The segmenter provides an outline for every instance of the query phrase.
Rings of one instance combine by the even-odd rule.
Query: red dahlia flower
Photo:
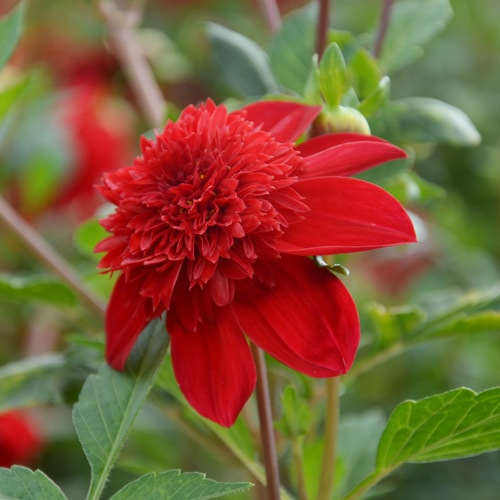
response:
[[[256,374],[245,333],[251,341],[288,366],[313,377],[333,377],[345,373],[352,364],[359,341],[359,322],[354,302],[340,280],[329,271],[319,267],[307,256],[353,252],[415,241],[413,225],[399,202],[375,185],[347,176],[379,163],[404,156],[405,152],[378,138],[347,133],[319,136],[294,147],[293,143],[319,114],[319,108],[288,102],[259,102],[232,113],[210,101],[198,107],[188,106],[176,122],[169,122],[155,140],[141,139],[142,154],[132,166],[105,174],[101,193],[118,208],[101,223],[112,234],[95,248],[106,253],[99,267],[123,272],[117,281],[107,311],[107,361],[115,368],[121,370],[141,330],[149,321],[167,311],[166,325],[170,335],[172,363],[177,381],[188,401],[200,414],[224,426],[230,426],[253,391]]]
[[[43,443],[38,431],[20,412],[11,411],[0,414],[0,467],[10,467],[13,465],[30,465],[35,457],[41,450]]]

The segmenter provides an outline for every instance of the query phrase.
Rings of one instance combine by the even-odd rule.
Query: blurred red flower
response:
[[[155,140],[141,139],[142,154],[132,166],[105,174],[100,192],[118,208],[101,223],[112,235],[96,246],[96,251],[108,253],[101,259],[100,268],[122,272],[116,284],[107,311],[107,362],[121,370],[140,332],[150,320],[168,311],[166,322],[171,339],[171,354],[175,376],[187,400],[201,415],[230,427],[254,389],[255,369],[244,331],[251,341],[288,366],[313,377],[332,377],[345,373],[352,364],[359,341],[359,322],[354,302],[340,280],[327,269],[319,267],[307,256],[354,252],[415,241],[412,223],[400,203],[376,185],[347,176],[379,163],[405,156],[405,152],[378,138],[348,133],[319,136],[294,147],[293,142],[307,129],[321,109],[290,102],[258,102],[232,113],[209,100],[198,108],[187,106],[176,123],[169,121]]]
[[[72,205],[79,218],[89,217],[102,202],[96,195],[94,187],[104,172],[116,169],[132,158],[130,145],[133,134],[132,120],[128,112],[113,102],[105,86],[98,82],[86,81],[67,88],[68,95],[61,103],[64,123],[72,137],[74,161],[52,203],[53,207],[60,208]]]
[[[10,467],[13,465],[30,465],[41,450],[43,443],[39,430],[20,412],[12,411],[0,413],[0,467]]]

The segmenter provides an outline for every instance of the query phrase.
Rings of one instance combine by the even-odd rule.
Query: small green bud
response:
[[[323,110],[315,121],[313,127],[313,135],[319,135],[327,133],[340,132],[353,132],[370,135],[370,128],[368,122],[361,112],[354,108],[343,106],[334,107],[336,108]]]

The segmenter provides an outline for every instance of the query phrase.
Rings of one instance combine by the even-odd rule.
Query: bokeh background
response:
[[[4,116],[0,131],[0,191],[24,217],[71,261],[88,283],[105,294],[111,284],[97,275],[94,262],[74,240],[75,229],[101,205],[93,187],[103,171],[130,163],[138,151],[138,136],[150,128],[142,116],[122,70],[107,44],[105,26],[92,1],[50,1],[28,3],[23,35],[10,63],[0,74],[0,89],[14,84],[17,104]],[[491,288],[500,282],[500,95],[500,49],[499,8],[497,0],[451,0],[454,15],[448,25],[426,46],[421,58],[391,76],[391,97],[423,96],[440,99],[465,111],[481,135],[481,144],[473,148],[450,145],[423,145],[418,149],[415,171],[432,185],[431,194],[410,207],[425,223],[426,232],[420,244],[411,251],[388,250],[357,256],[345,262],[352,272],[347,284],[358,302],[367,336],[371,328],[369,308],[375,302],[389,306],[414,303],[444,305],[466,290]],[[178,109],[211,96],[215,101],[242,97],[221,79],[202,28],[202,22],[213,21],[242,33],[266,47],[270,37],[256,2],[223,0],[147,1],[140,35],[156,77],[167,99]],[[500,384],[500,348],[497,332],[426,343],[382,364],[345,391],[343,413],[378,412],[387,416],[402,399],[423,397],[464,385],[478,391]],[[111,489],[134,477],[139,460],[146,468],[200,470],[219,480],[240,480],[245,477],[226,456],[215,462],[209,450],[203,450],[170,419],[151,406],[141,417],[112,478]],[[98,333],[98,325],[70,302],[61,309],[39,302],[14,301],[0,297],[0,366],[40,353],[69,349],[73,338],[79,347],[88,331]],[[94,351],[73,350],[81,359],[82,370],[71,374],[64,388],[64,403],[29,410],[29,418],[41,437],[27,463],[41,468],[73,498],[81,498],[88,480],[88,467],[71,425],[70,407],[87,372],[99,362]],[[380,498],[479,500],[497,500],[500,489],[500,453],[447,463],[405,466],[384,483]],[[380,16],[381,2],[373,0],[337,0],[332,3],[332,27],[360,34],[372,31]],[[45,277],[45,271],[13,234],[1,228],[0,273]],[[283,14],[307,2],[279,1]],[[9,9],[9,2],[3,2],[1,14]]]

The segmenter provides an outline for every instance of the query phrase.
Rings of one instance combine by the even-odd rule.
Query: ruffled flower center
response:
[[[299,220],[308,209],[293,186],[305,162],[290,143],[281,143],[246,119],[244,112],[227,113],[226,108],[209,102],[197,108],[190,106],[184,111],[177,122],[169,122],[155,140],[141,139],[142,154],[131,167],[107,174],[101,191],[106,198],[117,205],[117,211],[102,222],[104,227],[113,234],[102,246],[108,253],[101,263],[102,267],[127,270],[139,266],[154,266],[157,273],[168,272],[173,265],[182,263],[189,287],[204,287],[217,273],[217,280],[239,280],[253,276],[253,265],[256,259],[279,256],[275,244],[289,225]]]

